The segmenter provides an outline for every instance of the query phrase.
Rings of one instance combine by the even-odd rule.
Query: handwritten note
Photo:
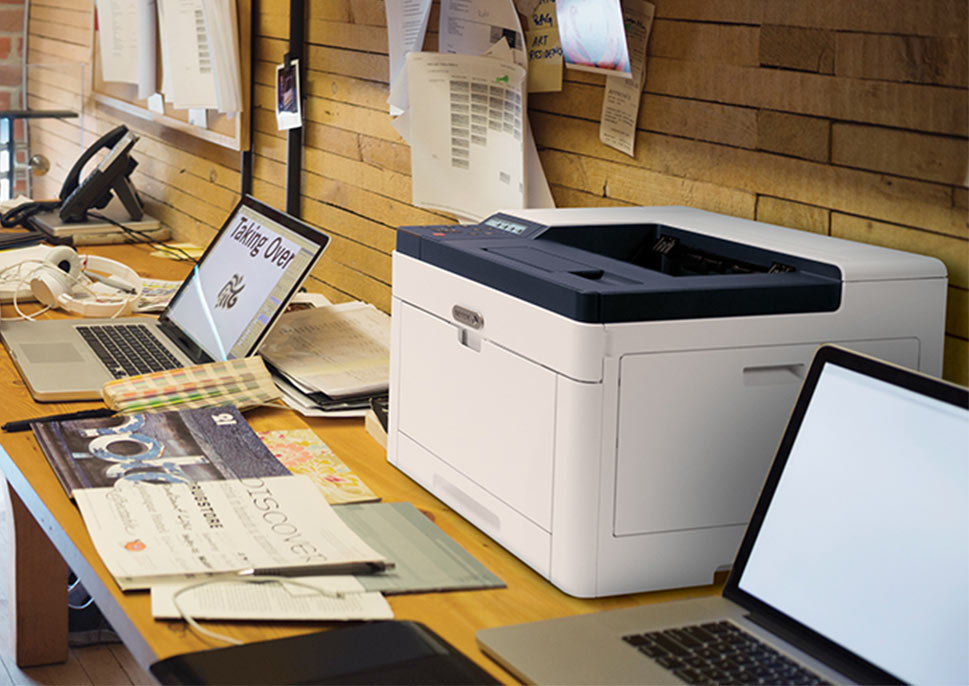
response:
[[[533,93],[562,91],[563,54],[556,19],[555,0],[540,0],[530,15],[526,32],[526,41],[528,52],[528,92]]]
[[[624,17],[632,69],[630,78],[607,76],[600,123],[600,141],[619,150],[630,156],[634,156],[636,126],[645,76],[646,49],[655,10],[654,5],[644,0],[627,0],[623,6]]]

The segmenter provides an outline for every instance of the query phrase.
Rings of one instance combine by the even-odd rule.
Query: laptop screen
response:
[[[912,683],[969,683],[969,449],[969,410],[964,406],[943,400],[828,362],[823,367],[781,470],[772,470],[775,489],[751,544],[749,532],[738,560],[739,574],[730,581],[742,591],[901,680]]]
[[[213,360],[235,359],[253,354],[323,251],[328,240],[324,234],[247,196],[236,208],[189,277],[174,297],[162,318],[174,325]]]

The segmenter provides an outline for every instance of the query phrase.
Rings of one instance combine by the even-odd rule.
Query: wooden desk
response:
[[[14,623],[14,654],[20,667],[63,661],[67,655],[67,567],[74,571],[135,658],[145,668],[157,660],[181,653],[214,647],[193,633],[180,621],[156,621],[151,616],[148,592],[121,592],[96,553],[78,511],[66,495],[30,432],[0,435],[0,442],[7,452],[0,459],[11,503],[9,527],[11,550],[11,618]],[[508,585],[501,589],[389,596],[389,601],[398,619],[413,619],[426,624],[505,683],[515,680],[480,652],[474,640],[477,629],[670,599],[713,594],[718,586],[587,600],[565,595],[386,461],[384,451],[365,431],[361,419],[305,419],[285,409],[257,409],[246,414],[254,429],[310,427],[385,501],[410,501]],[[95,404],[37,404],[31,398],[6,352],[0,354],[0,417],[3,421],[81,409]],[[149,257],[149,249],[138,246],[113,246],[81,250],[121,259],[141,273],[171,279],[183,278],[189,265]],[[334,623],[208,623],[214,630],[251,642],[325,628]]]

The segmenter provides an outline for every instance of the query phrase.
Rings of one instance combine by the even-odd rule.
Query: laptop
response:
[[[0,336],[35,400],[54,401],[100,399],[104,382],[134,374],[250,356],[255,353],[325,250],[329,236],[290,216],[247,196],[242,197],[197,264],[158,318],[134,316],[110,319],[68,319],[2,322]],[[124,346],[134,346],[134,352],[118,352]]]
[[[969,684],[969,390],[833,346],[821,346],[813,360],[721,596],[667,602],[478,631],[477,640],[482,650],[526,683],[553,684],[762,683],[884,683]]]

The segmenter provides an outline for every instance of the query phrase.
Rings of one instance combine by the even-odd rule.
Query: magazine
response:
[[[32,424],[33,431],[44,453],[68,495],[73,498],[79,489],[111,486],[119,481],[158,483],[183,483],[251,477],[282,476],[291,473],[265,446],[238,410],[233,405],[164,412],[117,415],[108,418],[84,419]]]
[[[113,487],[77,489],[74,496],[96,550],[122,590],[149,588],[152,584],[202,575],[231,574],[275,575],[373,572],[394,566],[370,547],[338,517],[314,483],[304,475],[181,483],[148,483],[119,480]]]

